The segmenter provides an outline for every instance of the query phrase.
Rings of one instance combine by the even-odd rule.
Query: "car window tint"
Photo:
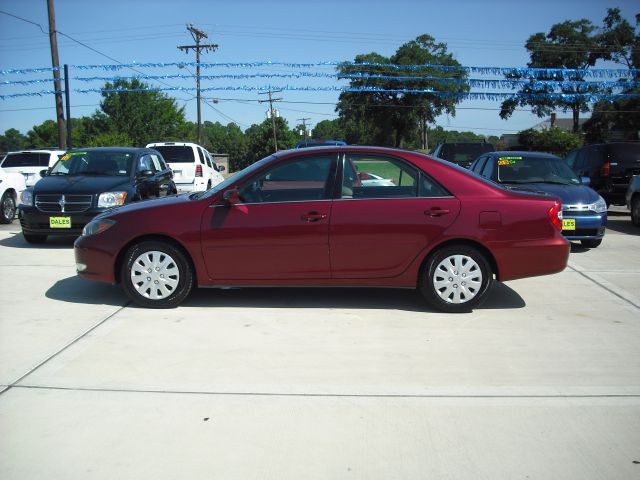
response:
[[[320,155],[316,156],[306,156],[280,163],[263,172],[239,187],[240,199],[246,203],[264,203],[321,200],[327,198],[329,178],[333,156]]]
[[[207,164],[210,168],[214,168],[214,166],[212,164],[211,158],[209,153],[205,150],[204,152],[205,158]]]
[[[577,152],[578,151],[574,150],[570,152],[569,153],[565,159],[567,163],[571,168],[575,168],[576,164],[577,156]]]
[[[193,163],[195,159],[193,148],[190,146],[173,145],[167,146],[160,145],[152,147],[156,150],[162,155],[166,162],[171,163]]]
[[[345,157],[343,168],[342,198],[390,198],[413,197],[418,197],[419,173],[417,169],[398,159],[384,156],[351,154]]]
[[[202,148],[200,147],[197,148],[199,160],[201,164],[205,164],[204,158],[204,154]]]
[[[472,171],[476,173],[479,173],[482,169],[484,165],[487,158],[486,156],[483,156],[474,161],[472,165],[468,168]]]
[[[35,167],[42,166],[41,154],[37,153],[26,153],[22,153],[8,154],[2,163],[2,168],[19,167]],[[48,166],[48,154],[47,156],[47,163],[44,164],[45,167]]]
[[[146,171],[150,171],[155,172],[154,164],[150,155],[143,155],[138,161],[138,172]]]

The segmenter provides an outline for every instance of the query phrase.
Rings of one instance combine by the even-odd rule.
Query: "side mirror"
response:
[[[583,176],[580,178],[581,184],[588,186],[591,182],[590,177]]]
[[[44,169],[40,171],[39,170],[39,174],[41,178],[45,177],[49,172],[49,169]]]
[[[146,178],[150,177],[154,175],[154,172],[151,170],[143,170],[139,172],[137,176]]]
[[[226,169],[224,165],[215,165],[217,166],[217,170],[220,172],[225,171]]]
[[[236,204],[241,202],[239,194],[239,191],[236,189],[229,189],[231,190],[228,190],[223,194],[223,198],[227,207],[230,207]]]

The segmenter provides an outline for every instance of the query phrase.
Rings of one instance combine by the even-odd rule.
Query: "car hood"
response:
[[[588,204],[596,202],[599,197],[598,193],[586,185],[565,185],[546,183],[528,183],[526,184],[507,184],[505,185],[514,190],[531,192],[550,195],[560,198],[564,206],[565,205]]]
[[[146,210],[150,211],[159,208],[163,208],[174,205],[192,202],[193,191],[192,193],[187,193],[157,198],[149,199],[142,202],[134,202],[111,208],[95,217],[96,218],[104,218],[130,214],[142,210]]]
[[[132,182],[130,178],[121,176],[75,175],[70,176],[64,175],[54,175],[43,177],[33,186],[35,194],[50,194],[54,193],[73,194],[92,194],[113,191],[130,189],[132,186]]]

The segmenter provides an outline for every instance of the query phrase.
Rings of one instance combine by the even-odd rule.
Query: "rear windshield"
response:
[[[26,153],[11,153],[7,155],[2,163],[2,168],[19,167],[48,167],[49,163],[49,153],[24,152]]]
[[[195,159],[192,146],[155,146],[150,148],[152,148],[160,152],[164,159],[168,163],[194,163]]]
[[[616,161],[619,163],[635,163],[640,161],[640,143],[628,143],[624,144],[620,143],[621,144],[610,144],[609,149],[611,161]]]
[[[444,144],[439,155],[440,158],[457,163],[469,163],[476,159],[479,156],[484,153],[495,151],[495,148],[489,143],[479,143],[457,144],[454,143],[450,144]]]

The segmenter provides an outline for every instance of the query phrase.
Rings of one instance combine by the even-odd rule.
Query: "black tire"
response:
[[[584,239],[586,240],[581,240],[581,243],[583,247],[588,248],[596,248],[602,243],[602,239]]]
[[[449,313],[460,313],[469,312],[485,300],[493,281],[493,272],[485,256],[475,248],[465,245],[451,245],[437,250],[428,257],[421,270],[417,288],[429,305],[438,310]]]
[[[194,284],[194,276],[192,267],[185,254],[181,249],[162,241],[143,241],[130,247],[125,256],[121,269],[121,280],[122,288],[130,299],[139,305],[151,308],[173,308],[179,305],[189,294]],[[142,272],[149,276],[143,277]]]
[[[35,234],[28,234],[23,232],[23,236],[28,243],[33,244],[41,244],[45,242],[47,238],[47,235]]]
[[[15,216],[16,210],[16,202],[11,192],[7,190],[2,196],[0,203],[0,223],[4,224],[8,224],[12,222]]]
[[[631,218],[632,222],[636,227],[640,227],[640,196],[636,196],[632,199],[631,204]]]

